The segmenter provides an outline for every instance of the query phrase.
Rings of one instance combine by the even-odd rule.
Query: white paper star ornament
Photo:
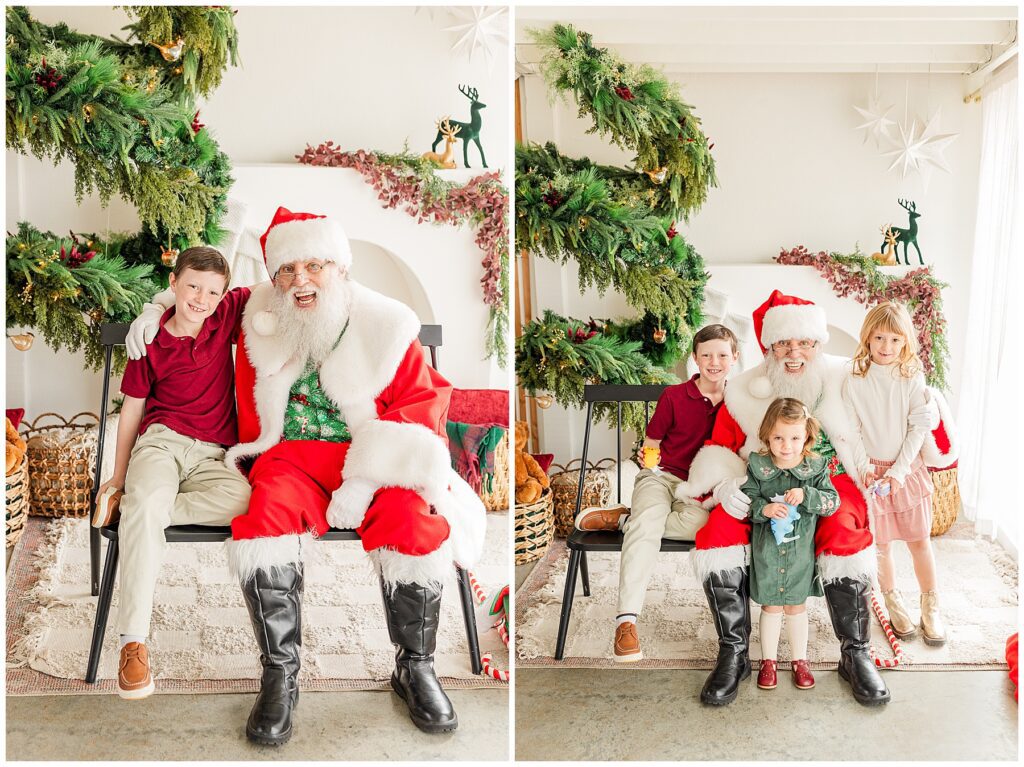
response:
[[[895,141],[895,149],[891,151],[882,153],[885,157],[894,156],[893,161],[887,170],[900,169],[901,179],[905,179],[908,173],[919,171],[921,166],[923,151],[926,142],[922,141],[917,120],[915,117],[908,126],[904,124],[899,124],[899,136]]]
[[[467,53],[471,63],[476,52],[482,54],[489,67],[492,57],[502,53],[508,40],[506,11],[505,7],[493,8],[475,6],[473,7],[451,7],[448,11],[458,19],[458,24],[443,28],[445,32],[457,32],[458,38],[451,48],[454,53]]]
[[[887,117],[888,113],[893,109],[893,105],[883,106],[877,93],[869,97],[867,107],[854,106],[854,108],[866,121],[856,127],[855,130],[864,130],[864,144],[871,136],[874,140],[876,148],[880,148],[882,140],[891,140],[890,131],[891,127],[896,125],[895,121]]]

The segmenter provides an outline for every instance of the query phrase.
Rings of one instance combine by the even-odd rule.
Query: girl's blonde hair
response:
[[[868,344],[872,335],[878,331],[901,335],[905,342],[898,360],[899,373],[905,378],[911,378],[923,369],[918,353],[918,344],[915,331],[910,315],[904,306],[891,302],[884,302],[869,310],[861,329],[859,344],[853,358],[853,375],[864,377],[871,365],[870,353]]]
[[[788,424],[804,423],[807,435],[801,455],[805,458],[813,455],[813,448],[820,432],[820,425],[817,419],[812,416],[807,408],[801,401],[791,398],[778,398],[771,403],[767,409],[759,429],[758,436],[763,446],[759,453],[763,455],[770,455],[770,449],[768,445],[771,433],[777,422],[782,421]]]

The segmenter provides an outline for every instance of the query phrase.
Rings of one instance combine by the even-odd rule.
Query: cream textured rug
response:
[[[45,520],[33,517],[12,555],[7,580],[7,692],[16,695],[103,692],[113,691],[118,657],[117,619],[120,586],[114,591],[97,684],[85,685],[84,679],[97,599],[89,595],[88,520]],[[258,689],[258,654],[240,589],[228,572],[223,544],[170,544],[158,583],[149,645],[158,692],[232,692]],[[394,651],[388,637],[378,579],[358,542],[316,542],[306,562],[301,683],[303,690],[384,689],[393,666]],[[444,592],[435,669],[450,688],[506,685],[472,673],[454,570]],[[485,555],[473,574],[488,593],[508,582],[508,516],[489,513]],[[508,653],[495,630],[480,633],[482,652],[493,652],[496,667],[508,668]]]
[[[690,570],[689,554],[660,553],[638,629],[645,660],[630,664],[614,663],[612,647],[618,587],[619,553],[588,553],[592,595],[584,597],[581,584],[577,585],[563,662],[553,659],[568,558],[564,541],[556,541],[516,594],[517,667],[666,668],[712,669],[717,651],[717,636],[703,591]],[[941,585],[940,597],[949,637],[945,647],[929,647],[919,638],[903,643],[904,659],[900,669],[1005,669],[1005,642],[1017,629],[1017,565],[1000,546],[973,535],[953,532],[933,540]],[[808,599],[809,625],[809,659],[815,668],[835,668],[840,652],[823,598]],[[896,543],[898,584],[916,620],[919,592],[908,551]],[[878,622],[872,614],[872,644],[882,658],[891,657],[891,651]],[[759,658],[758,606],[752,605],[751,657]],[[778,656],[783,661],[790,659],[784,628]]]

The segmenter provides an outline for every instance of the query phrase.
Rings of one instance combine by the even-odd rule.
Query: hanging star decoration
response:
[[[955,133],[942,133],[940,128],[941,114],[941,108],[937,108],[925,124],[920,138],[925,142],[922,152],[922,161],[950,174],[951,170],[943,154],[946,148],[959,136]]]
[[[447,32],[454,32],[459,36],[451,48],[454,53],[467,53],[471,62],[478,52],[482,54],[489,67],[493,57],[501,53],[507,44],[506,8],[490,8],[483,6],[464,7],[460,6],[447,9],[457,20],[456,24],[443,29]]]
[[[910,172],[920,171],[926,144],[920,133],[916,116],[909,125],[902,123],[898,126],[900,135],[894,142],[895,148],[891,151],[882,153],[886,157],[895,157],[887,170],[899,169],[901,179],[905,179]]]
[[[889,119],[887,115],[894,107],[893,105],[883,106],[877,91],[869,97],[867,107],[854,106],[855,110],[864,118],[865,122],[857,126],[854,130],[864,130],[864,143],[866,143],[869,137],[873,138],[876,148],[880,148],[883,141],[890,141],[892,138],[890,134],[890,128],[896,125],[896,121]]]

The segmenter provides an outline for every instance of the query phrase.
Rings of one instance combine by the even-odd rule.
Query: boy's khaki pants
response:
[[[676,500],[673,492],[681,480],[671,473],[646,469],[638,474],[634,484],[630,513],[623,527],[624,538],[621,552],[618,609],[618,615],[630,613],[639,616],[642,610],[647,589],[660,548],[661,538],[693,541],[696,533],[708,519],[709,512],[699,505]]]
[[[119,633],[147,637],[149,632],[155,587],[166,544],[164,531],[167,526],[187,524],[225,526],[236,516],[246,511],[250,490],[247,480],[222,462],[225,450],[218,445],[183,436],[161,424],[153,424],[139,438],[131,454],[120,511],[119,542],[121,552],[120,583]]]

